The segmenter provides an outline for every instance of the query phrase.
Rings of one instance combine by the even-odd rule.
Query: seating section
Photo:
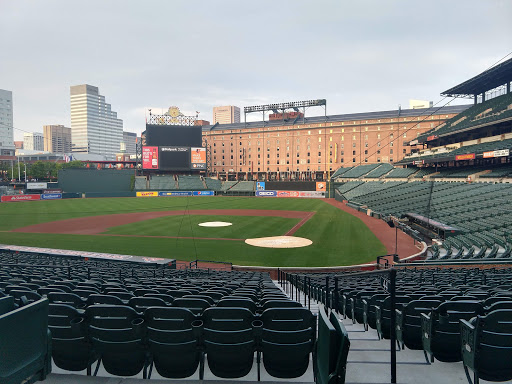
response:
[[[220,191],[222,188],[222,184],[221,180],[216,179],[212,178],[205,178],[205,182],[208,190]]]
[[[229,189],[230,191],[247,192],[251,192],[255,191],[255,182],[253,181],[240,181],[235,184]]]
[[[372,184],[381,182],[368,182],[346,192],[344,196],[353,203],[363,205],[384,216],[392,215],[396,217],[401,217],[410,212],[418,214],[460,229],[462,233],[445,240],[442,248],[433,247],[430,257],[433,260],[491,258],[510,258],[512,243],[508,237],[512,230],[512,211],[508,208],[512,202],[511,194],[512,186],[506,183],[485,183],[413,182],[394,185],[384,189]],[[453,172],[452,175],[465,175]]]
[[[408,178],[416,172],[418,171],[418,168],[410,167],[412,168],[395,168],[384,177],[387,178],[395,178],[404,179]]]
[[[403,183],[399,181],[389,181],[385,182],[377,181],[371,181],[369,182],[364,182],[344,194],[344,195],[347,200],[351,200],[356,198],[360,196],[366,195],[375,192],[385,190],[398,186]]]
[[[387,163],[383,163],[376,168],[365,175],[364,178],[379,178],[385,175],[395,168],[391,164]]]
[[[450,363],[462,361],[468,377],[471,370],[474,374],[474,384],[480,379],[494,381],[512,380],[512,370],[509,362],[512,355],[512,299],[511,268],[481,270],[477,268],[440,269],[434,268],[413,269],[399,268],[396,275],[396,285],[395,308],[391,307],[388,275],[383,271],[358,274],[338,272],[334,273],[287,274],[284,278],[285,283],[311,297],[354,323],[364,324],[364,330],[376,333],[378,338],[390,339],[391,311],[396,310],[395,330],[400,350],[409,349],[423,351],[427,364],[431,364],[433,371],[438,365],[435,361]],[[326,321],[326,316],[322,306],[319,311],[319,340],[334,332]],[[332,363],[323,358],[318,364],[319,376],[325,376],[325,371],[332,371]],[[327,351],[319,349],[317,354],[324,355]]]
[[[345,173],[353,168],[354,167],[340,167],[332,174],[331,178],[334,179],[340,177]]]
[[[365,175],[379,166],[381,164],[363,164],[365,165],[360,165],[352,168],[342,174],[340,177],[345,178],[359,178]]]
[[[111,375],[126,377],[142,374],[145,379],[151,379],[153,368],[164,378],[186,378],[196,375],[202,381],[206,362],[211,373],[217,377],[230,379],[244,377],[251,371],[255,363],[273,377],[291,379],[302,376],[309,366],[316,346],[317,324],[316,316],[298,302],[292,300],[274,284],[267,273],[234,271],[216,271],[196,269],[176,270],[167,265],[159,266],[97,259],[92,261],[69,257],[20,252],[0,251],[0,313],[10,311],[7,315],[0,315],[0,351],[10,359],[0,361],[0,377],[20,378],[19,373],[6,370],[23,357],[22,348],[32,352],[31,345],[41,353],[37,373],[42,379],[50,370],[50,352],[56,366],[64,370],[77,372],[85,370],[89,374],[96,375],[100,366]],[[47,328],[51,331],[52,352],[43,348],[51,343]],[[14,342],[21,337],[24,341],[18,347]],[[44,330],[44,337],[35,334]],[[17,317],[23,310],[26,316]],[[3,322],[5,316],[11,317]]]
[[[429,135],[442,135],[455,133],[476,126],[495,123],[496,121],[512,117],[512,93],[508,94],[502,95],[476,105],[468,109],[454,117],[448,120],[443,124],[436,128],[423,134],[418,137],[418,141],[425,141]]]
[[[151,190],[173,190],[178,189],[175,180],[173,176],[153,175],[150,180],[150,184],[149,186]]]
[[[222,187],[221,190],[225,192],[229,190],[235,185],[239,182],[235,181],[227,181],[227,180],[222,183]]]
[[[135,179],[134,190],[146,190],[146,181],[147,181],[145,177],[136,177]]]
[[[200,176],[196,175],[179,175],[178,178],[178,185],[180,190],[194,191],[199,190],[204,190],[205,186]]]

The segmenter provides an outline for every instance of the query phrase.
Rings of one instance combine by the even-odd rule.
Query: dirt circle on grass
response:
[[[305,247],[311,245],[313,242],[310,240],[305,238],[292,236],[275,236],[271,237],[267,237],[247,239],[245,241],[246,244],[259,247],[272,248],[292,248]]]
[[[211,221],[213,222],[207,222],[199,223],[198,226],[205,227],[225,227],[230,226],[233,224],[229,222],[215,221]]]

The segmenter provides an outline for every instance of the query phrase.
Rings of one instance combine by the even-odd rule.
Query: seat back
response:
[[[168,378],[185,378],[194,374],[198,367],[201,357],[201,352],[198,344],[200,339],[201,331],[199,324],[195,325],[196,317],[191,311],[185,308],[167,307],[149,307],[144,313],[147,330],[147,337],[149,349],[152,354],[156,370],[162,376]]]
[[[88,307],[85,312],[86,319],[89,326],[88,331],[94,347],[100,352],[103,365],[106,371],[113,375],[124,376],[132,376],[138,374],[142,369],[146,367],[146,357],[145,348],[143,342],[144,333],[143,320],[139,314],[132,308],[128,306],[93,305]]]
[[[261,316],[262,328],[261,346],[263,354],[263,362],[266,370],[270,375],[280,378],[290,378],[299,377],[303,375],[307,369],[309,362],[309,355],[312,351],[316,340],[316,318],[310,311],[305,308],[271,308],[264,311]]]
[[[203,337],[208,364],[212,373],[216,376],[224,378],[239,378],[247,375],[250,371],[253,364],[256,341],[253,329],[254,314],[249,310],[244,308],[213,307],[205,310],[202,316],[203,322]]]
[[[43,381],[51,370],[51,337],[48,330],[48,300],[45,298],[9,312],[0,315],[0,383],[19,383],[23,382],[32,383],[39,380]]]

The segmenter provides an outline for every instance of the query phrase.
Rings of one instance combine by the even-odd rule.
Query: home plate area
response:
[[[207,222],[199,223],[198,226],[207,227],[225,227],[230,226],[233,224],[229,222],[215,221],[211,221],[213,222]]]
[[[303,247],[311,245],[312,241],[308,239],[300,237],[288,236],[274,236],[272,237],[264,237],[260,238],[246,239],[245,242],[246,243],[253,246],[271,248],[292,248]]]

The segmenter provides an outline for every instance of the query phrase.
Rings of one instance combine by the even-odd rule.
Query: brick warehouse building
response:
[[[328,174],[342,166],[346,167],[369,163],[387,162],[391,163],[399,161],[415,147],[408,144],[421,134],[438,126],[448,119],[467,109],[471,105],[461,105],[422,109],[412,109],[311,117],[307,117],[288,121],[278,120],[203,126],[203,144],[208,150],[209,174],[227,180],[327,180]]]

